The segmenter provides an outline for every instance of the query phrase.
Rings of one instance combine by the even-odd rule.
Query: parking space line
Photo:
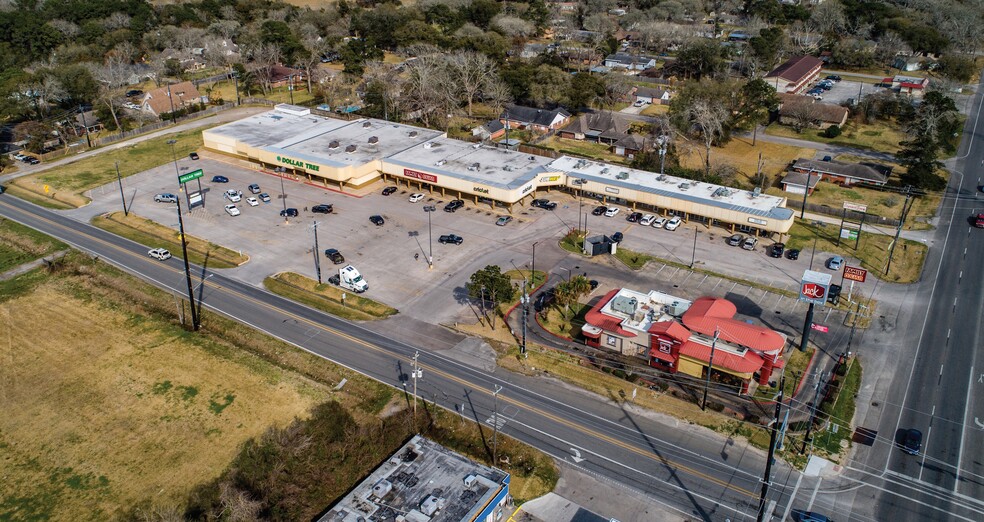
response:
[[[706,281],[709,276],[710,275],[705,274],[703,280],[702,278],[699,284],[698,282],[697,288],[701,287],[704,282]]]

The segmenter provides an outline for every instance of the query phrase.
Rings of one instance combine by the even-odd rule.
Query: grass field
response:
[[[51,201],[54,207],[80,207],[86,205],[90,200],[82,194],[86,191],[116,180],[116,162],[119,163],[121,176],[126,177],[172,161],[172,151],[166,141],[173,139],[177,141],[174,146],[174,152],[179,157],[185,156],[203,146],[202,131],[212,126],[200,128],[154,138],[122,148],[110,154],[100,154],[35,174],[16,179],[10,183],[13,195],[20,195],[16,189],[31,193],[34,197],[30,200],[37,202]]]
[[[776,124],[766,127],[766,134],[776,136],[800,139],[825,144],[830,144],[889,153],[897,153],[899,149],[899,143],[905,138],[904,134],[894,122],[880,122],[872,124],[857,123],[852,121],[847,123],[842,129],[842,134],[835,138],[827,138],[823,136],[823,131],[816,129],[806,129],[798,133],[792,127]]]
[[[379,319],[397,314],[398,310],[327,283],[319,285],[316,280],[294,273],[286,272],[264,279],[264,287],[272,292],[330,314],[350,320],[366,320]],[[322,270],[324,280],[333,273],[338,274],[326,263]],[[342,295],[346,296],[343,301]]]
[[[24,263],[29,262],[68,247],[62,243],[11,220],[0,218],[0,273]]]
[[[153,248],[163,247],[170,251],[174,257],[182,258],[182,250],[179,232],[132,213],[126,216],[121,212],[114,212],[109,214],[95,217],[90,221],[93,225],[118,235]],[[242,265],[249,260],[248,255],[242,255],[238,252],[186,234],[189,262],[212,268],[231,268]]]
[[[801,148],[757,140],[755,146],[751,146],[751,138],[734,138],[722,147],[712,147],[711,154],[711,161],[712,169],[717,165],[729,165],[737,168],[740,174],[739,180],[743,186],[752,186],[751,178],[758,172],[759,153],[762,160],[762,172],[770,178],[770,182],[782,177],[791,161],[800,158],[814,158],[815,149],[809,148]],[[695,169],[704,169],[704,149],[702,145],[688,151],[684,151],[680,159],[682,166]]]
[[[587,141],[562,138],[553,136],[540,143],[544,147],[563,152],[597,159],[612,163],[621,164],[625,164],[626,160],[623,156],[620,156],[609,151],[609,146],[604,144]]]

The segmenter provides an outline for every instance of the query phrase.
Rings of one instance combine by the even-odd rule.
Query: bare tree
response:
[[[500,114],[506,104],[512,101],[512,96],[509,87],[502,81],[495,77],[482,93],[484,103],[496,114]]]
[[[836,34],[843,30],[846,26],[846,18],[844,14],[843,6],[837,1],[831,0],[819,4],[813,7],[809,21],[809,25],[823,35]]]
[[[228,481],[224,481],[220,483],[220,500],[223,510],[224,518],[234,522],[251,522],[260,520],[259,515],[262,503],[256,500],[251,499],[248,493],[238,489]]]
[[[125,47],[111,51],[107,54],[102,65],[94,65],[91,69],[94,77],[100,85],[98,97],[100,102],[106,104],[110,111],[117,129],[122,130],[117,113],[116,104],[123,88],[127,83],[132,70],[130,59],[125,53],[133,51]]]
[[[728,110],[719,100],[698,98],[684,109],[683,116],[691,125],[690,132],[703,140],[705,152],[704,156],[705,168],[705,176],[710,175],[710,157],[712,145],[721,135],[729,115]]]
[[[812,100],[805,99],[801,101],[786,102],[781,109],[781,115],[788,116],[792,123],[793,128],[798,132],[810,127],[815,126],[820,119],[821,113],[819,106]]]
[[[384,115],[385,119],[389,119],[395,112],[398,107],[400,95],[405,80],[397,72],[392,66],[379,61],[374,61],[365,63],[362,77],[363,81],[367,86],[372,85],[380,86],[383,100]]]
[[[56,19],[48,22],[48,24],[60,32],[65,36],[66,40],[72,40],[79,34],[80,28],[75,23],[60,19]]]
[[[489,89],[492,84],[498,80],[498,74],[495,62],[483,54],[469,51],[460,51],[447,56],[448,77],[451,81],[450,85],[456,86],[456,95],[459,95],[467,106],[468,117],[473,115],[473,103],[480,94]]]
[[[226,40],[230,40],[237,36],[241,28],[241,26],[239,22],[233,19],[224,19],[212,23],[207,29],[207,31]]]
[[[410,66],[403,101],[405,108],[405,113],[416,119],[420,119],[426,126],[430,125],[436,115],[444,113],[443,109],[449,105],[446,93],[442,86],[448,83],[447,70],[441,58],[437,54],[427,56],[419,56]]]
[[[261,44],[253,53],[253,60],[251,65],[261,86],[264,96],[270,91],[273,78],[272,77],[272,68],[282,60],[280,48],[273,44]]]
[[[605,106],[612,108],[616,104],[625,100],[634,87],[627,81],[625,76],[620,74],[607,74],[603,76],[605,93],[600,101]]]
[[[107,31],[113,31],[121,29],[127,29],[130,27],[131,17],[125,13],[121,12],[114,12],[101,22],[103,26]]]
[[[41,118],[46,116],[50,105],[57,102],[66,96],[67,93],[59,80],[57,79],[45,69],[41,69],[36,72],[33,78],[28,84],[27,88],[31,93],[31,97]]]
[[[507,36],[513,38],[527,38],[536,34],[536,27],[530,22],[521,18],[503,14],[499,14],[492,20],[491,25]]]

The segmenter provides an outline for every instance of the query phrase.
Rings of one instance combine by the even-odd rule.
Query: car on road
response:
[[[449,234],[445,235],[441,235],[439,238],[439,243],[444,244],[451,244],[460,245],[463,241],[463,237],[453,234]]]
[[[189,154],[189,158],[192,160],[198,160],[199,158],[199,154],[196,152],[192,152]]]
[[[903,433],[902,448],[903,451],[911,455],[919,455],[921,450],[922,440],[922,432],[916,429],[908,429]]]
[[[666,224],[668,221],[668,219],[664,217],[657,217],[653,222],[651,226],[654,228],[664,228]]]
[[[251,206],[258,206],[259,204],[258,200],[254,197],[247,197],[246,202]]]
[[[616,207],[609,207],[605,210],[604,215],[607,217],[613,217],[617,215],[620,211],[620,209]]]
[[[729,237],[726,241],[729,246],[740,246],[745,237],[741,234],[734,234]]]
[[[746,250],[754,250],[758,240],[753,236],[749,236],[742,242],[742,248]]]
[[[374,215],[369,218],[370,222],[377,226],[382,226],[385,222],[383,217],[379,215]]]
[[[840,270],[844,262],[843,258],[840,256],[833,256],[827,260],[826,264],[826,268],[836,271]]]
[[[382,194],[384,196],[388,196],[396,192],[398,187],[390,186],[383,189]]]
[[[599,206],[592,210],[592,215],[596,216],[600,216],[604,214],[608,209],[608,207],[604,206]]]
[[[496,224],[498,226],[504,226],[511,222],[513,218],[510,216],[501,216],[497,219]]]
[[[984,213],[980,214],[977,214],[977,215],[974,222],[976,228],[984,228]]]
[[[628,215],[626,219],[628,222],[632,222],[635,223],[642,219],[643,215],[642,213],[638,212],[633,212]]]
[[[615,232],[610,236],[612,241],[616,243],[621,243],[624,239],[624,234],[621,232]]]
[[[154,202],[162,202],[173,203],[177,202],[177,196],[173,194],[169,193],[162,193],[154,195]]]
[[[829,75],[825,77],[827,80],[831,80],[835,82],[839,82],[843,79],[838,75]]]
[[[774,258],[782,258],[785,250],[785,243],[774,243],[769,250],[769,255]]]
[[[211,182],[216,183],[227,183],[230,181],[229,180],[226,176],[217,175],[212,177]]]
[[[249,192],[253,194],[257,194],[261,193],[261,189],[259,185],[255,183],[251,183],[248,187]]]
[[[287,208],[285,209],[280,211],[280,213],[279,213],[281,217],[295,217],[299,216],[299,211],[295,208]]]
[[[550,201],[546,199],[534,199],[531,204],[534,207],[538,207],[547,210],[553,210],[557,207],[557,203]]]
[[[318,213],[329,214],[333,212],[333,204],[319,204],[311,207],[311,213]]]
[[[242,199],[242,195],[241,191],[233,190],[235,189],[230,189],[225,192],[224,195],[225,198],[234,203],[238,202]]]
[[[149,250],[148,253],[149,256],[162,261],[166,260],[172,257],[169,251],[163,248],[154,248],[156,249]]]
[[[639,224],[643,226],[651,226],[653,221],[656,219],[656,216],[651,214],[646,214],[639,220]]]
[[[798,522],[831,522],[831,520],[826,516],[819,513],[811,512],[803,512],[799,514],[797,519],[794,514],[794,519]]]
[[[534,302],[534,310],[537,312],[541,312],[553,301],[555,292],[553,288],[550,288],[539,294],[536,298]]]
[[[324,251],[325,256],[335,264],[341,264],[345,262],[345,260],[343,256],[338,250],[333,248],[329,248]]]
[[[259,199],[265,203],[269,203],[271,201],[271,197],[266,193],[260,193],[259,195]]]
[[[239,216],[241,212],[237,207],[235,204],[229,204],[224,206],[224,208],[226,212],[227,213],[231,216]]]
[[[459,199],[455,200],[451,200],[444,208],[444,212],[456,212],[456,210],[464,206],[464,201]]]
[[[790,260],[798,260],[799,255],[801,250],[797,249],[790,249],[786,251],[786,258]]]
[[[664,229],[671,231],[675,230],[682,224],[682,220],[678,217],[674,216],[665,224]]]
[[[415,203],[420,201],[424,199],[425,195],[421,193],[414,193],[408,199],[410,203]]]

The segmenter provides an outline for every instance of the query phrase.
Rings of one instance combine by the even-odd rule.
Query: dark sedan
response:
[[[607,210],[607,206],[598,206],[592,211],[592,215],[597,216],[599,216],[604,215]]]
[[[439,243],[444,244],[451,244],[460,245],[463,241],[463,237],[453,234],[446,235],[441,235],[439,238]]]
[[[615,232],[615,233],[611,235],[611,240],[616,243],[621,243],[624,238],[623,233],[621,232]]]
[[[397,187],[389,186],[390,187],[386,187],[382,192],[382,195],[387,196],[391,195],[392,194],[397,191]]]
[[[538,207],[547,210],[554,210],[558,204],[545,199],[534,199],[531,204],[534,207]]]
[[[224,176],[216,175],[210,180],[214,183],[228,183],[229,179],[228,178]]]
[[[319,213],[328,214],[333,212],[333,205],[329,204],[319,204],[311,207],[311,212],[315,213]]]
[[[786,251],[786,258],[790,260],[798,260],[799,255],[801,250],[797,249],[790,249]]]
[[[628,222],[636,223],[637,222],[643,217],[643,214],[639,212],[632,212],[626,218]]]
[[[385,222],[382,216],[378,215],[374,215],[369,217],[369,219],[374,225],[378,226],[382,226]]]
[[[325,256],[329,258],[334,264],[341,264],[345,262],[343,255],[336,249],[332,248],[324,251]]]
[[[785,250],[785,246],[784,243],[775,243],[770,247],[769,251],[769,255],[774,258],[782,258],[783,254]]]
[[[448,203],[444,208],[444,212],[455,212],[459,208],[464,207],[464,201],[459,199],[460,200],[453,200]]]

